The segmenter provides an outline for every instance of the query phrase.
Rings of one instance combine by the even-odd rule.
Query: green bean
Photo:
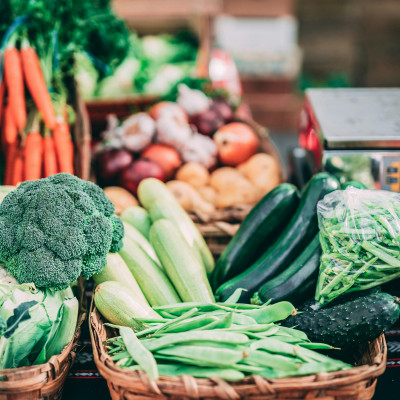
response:
[[[173,344],[196,341],[212,342],[216,342],[234,344],[242,344],[248,342],[248,338],[245,334],[230,332],[224,332],[217,335],[216,336],[215,331],[187,331],[189,332],[176,333],[154,339],[148,339],[142,340],[142,344],[150,351],[155,351],[159,349]]]
[[[229,381],[235,381],[244,379],[245,375],[241,372],[235,369],[231,368],[210,368],[190,366],[186,365],[172,364],[159,364],[159,371],[161,375],[177,376],[182,375],[188,375],[193,376],[199,378],[208,378],[217,377]]]
[[[196,308],[191,308],[190,310],[184,313],[180,316],[173,319],[165,323],[160,327],[153,332],[158,332],[161,330],[166,330],[168,327],[173,326],[181,322],[182,321],[186,320],[195,315],[198,311],[198,309]]]
[[[162,349],[157,351],[157,354],[172,356],[184,357],[190,359],[206,362],[215,363],[228,366],[232,364],[236,363],[240,361],[245,357],[242,351],[236,351],[231,349],[219,348],[208,346],[180,345],[174,345],[167,348]]]
[[[296,370],[300,365],[300,361],[279,355],[272,354],[264,351],[250,350],[248,354],[244,361],[246,364],[250,364],[258,366],[267,367],[288,371],[292,370]]]
[[[218,320],[218,318],[214,316],[210,316],[206,314],[203,314],[198,316],[186,319],[187,320],[182,320],[175,324],[172,324],[164,328],[160,328],[155,334],[166,333],[171,333],[184,332],[196,329],[198,329]]]
[[[301,346],[308,349],[320,349],[318,350],[327,349],[325,350],[338,349],[330,345],[322,343],[315,343],[303,342],[299,344]]]
[[[123,351],[119,353],[112,356],[111,358],[114,362],[117,361],[121,360],[122,359],[128,358],[130,356],[128,351],[124,350],[126,351]]]
[[[272,305],[259,307],[258,309],[243,312],[245,315],[254,319],[257,323],[262,324],[274,322],[282,320],[287,318],[288,316],[296,314],[296,310],[294,306],[290,303],[286,301],[282,301]]]
[[[296,337],[304,340],[309,341],[308,337],[307,336],[304,332],[293,328],[283,327],[285,326],[279,326],[279,332],[282,333],[287,333],[288,335]]]
[[[228,297],[228,299],[222,304],[237,304],[243,292],[248,290],[241,288],[237,288],[232,295]]]
[[[257,321],[253,318],[247,315],[247,313],[233,313],[232,318],[232,322],[237,325],[248,325],[257,324]]]
[[[198,329],[204,330],[221,329],[227,329],[231,327],[232,325],[233,317],[233,313],[228,313],[222,318],[220,318],[213,322]]]
[[[158,379],[158,373],[157,364],[151,352],[144,347],[131,328],[125,327],[120,327],[119,330],[122,337],[126,346],[126,348],[132,358],[137,364],[141,366],[144,371],[148,374],[150,378],[154,380]]]
[[[181,356],[173,355],[165,355],[158,353],[154,353],[154,357],[158,360],[165,362],[175,363],[179,363],[187,365],[204,367],[213,368],[224,368],[231,367],[233,368],[235,364],[228,365],[225,363],[216,362],[212,360],[208,359],[206,360],[202,359],[202,360]]]

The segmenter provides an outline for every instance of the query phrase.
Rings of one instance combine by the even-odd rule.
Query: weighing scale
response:
[[[299,138],[300,146],[312,152],[314,156],[315,170],[325,170],[338,176],[342,182],[353,180],[361,181],[369,188],[389,190],[399,192],[400,188],[400,88],[374,88],[352,89],[308,89],[305,93],[305,105],[300,116],[300,133]]]

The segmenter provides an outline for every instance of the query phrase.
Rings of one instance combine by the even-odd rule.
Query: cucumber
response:
[[[321,253],[321,248],[319,240],[319,234],[317,234],[307,247],[303,251],[295,261],[284,271],[260,287],[251,300],[252,304],[263,304],[272,298],[272,303],[283,301],[287,301],[297,305],[302,303],[313,295],[317,284]]]
[[[132,206],[127,208],[122,212],[120,216],[121,220],[127,223],[135,228],[147,239],[149,239],[149,233],[151,225],[151,220],[149,215],[147,211],[143,208],[139,206]]]
[[[225,281],[234,277],[249,267],[279,235],[295,212],[299,203],[299,194],[296,187],[287,183],[283,183],[264,196],[250,212],[241,224],[239,229],[227,246],[217,262],[211,278],[212,285],[215,289]]]
[[[241,288],[246,289],[242,294],[239,302],[248,302],[256,290],[267,281],[275,277],[289,266],[292,261],[296,259],[304,247],[307,246],[318,232],[317,204],[326,194],[339,189],[339,183],[337,179],[328,173],[318,173],[309,182],[302,193],[299,207],[284,230],[271,247],[252,265],[246,270],[234,278],[226,282],[217,289],[216,294],[220,301],[224,301],[235,292],[236,289]]]
[[[214,268],[215,264],[214,258],[207,245],[203,237],[187,213],[180,205],[174,196],[169,190],[165,184],[157,179],[153,178],[148,178],[141,181],[138,187],[138,196],[141,203],[148,211],[153,222],[161,218],[169,219],[173,223],[178,226],[186,240],[187,240],[191,247],[195,247],[199,253],[207,273],[210,274]]]
[[[128,267],[122,258],[118,253],[107,253],[107,263],[105,267],[97,274],[93,275],[93,280],[97,285],[107,281],[113,281],[117,282],[126,287],[143,307],[149,307],[149,305],[139,286],[137,282],[130,271]]]
[[[133,241],[128,237],[124,237],[123,242],[123,247],[120,251],[119,254],[125,262],[127,266],[139,285],[143,293],[151,306],[158,306],[181,303],[181,301],[172,284],[162,268],[158,265]]]
[[[324,307],[320,307],[317,305],[311,306],[309,301],[300,308],[300,312],[295,316],[291,316],[282,323],[287,327],[295,327],[307,334],[308,338],[312,341],[326,343],[339,348],[347,348],[373,340],[379,336],[393,325],[400,318],[400,308],[399,299],[383,292],[375,292],[367,294],[360,292],[344,300],[340,299],[331,303]]]
[[[168,276],[182,300],[185,302],[205,302],[207,303],[214,302],[214,298],[205,271],[203,267],[185,240],[178,228],[171,222],[165,219],[161,219],[153,223],[150,232],[150,240]]]

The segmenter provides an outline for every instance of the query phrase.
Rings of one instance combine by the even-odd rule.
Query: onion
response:
[[[201,113],[209,109],[211,102],[209,98],[200,90],[191,89],[187,86],[181,83],[178,87],[178,92],[179,92],[177,101],[180,106],[184,109],[189,116],[196,114]]]
[[[192,135],[192,131],[190,125],[170,116],[164,115],[156,121],[157,131],[157,136],[156,138],[158,142],[171,146],[178,150],[183,145],[189,140]]]
[[[194,134],[180,149],[182,158],[184,162],[196,162],[201,164],[209,169],[213,168],[217,162],[217,149],[216,145],[212,139],[206,136],[199,134]]]
[[[121,140],[125,148],[131,151],[135,152],[139,152],[148,146],[152,141],[156,131],[156,126],[154,121],[147,113],[141,112],[133,115],[123,122],[122,127],[121,125],[122,136]]]

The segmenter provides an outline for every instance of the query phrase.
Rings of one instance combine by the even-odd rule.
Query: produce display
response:
[[[363,190],[350,187],[345,190],[332,193],[318,204],[318,213],[320,228],[320,239],[323,252],[319,277],[316,293],[316,298],[321,305],[329,302],[341,295],[349,292],[367,289],[382,284],[400,276],[399,246],[400,230],[399,219],[400,215],[399,194],[390,192],[373,190]]]
[[[141,180],[151,176],[165,182],[187,212],[210,214],[216,210],[243,204],[254,205],[267,193],[280,183],[280,166],[273,156],[263,153],[259,153],[260,141],[255,131],[247,123],[235,122],[233,106],[221,96],[211,97],[199,90],[190,89],[181,83],[176,102],[160,102],[151,107],[147,113],[141,112],[132,115],[121,123],[112,115],[108,117],[108,129],[103,133],[101,142],[96,146],[94,163],[97,182],[103,187],[119,185],[133,194],[137,194],[137,187]]]
[[[115,252],[121,250],[124,233],[123,223],[114,213],[114,207],[101,188],[93,183],[82,180],[71,174],[61,173],[46,178],[23,182],[16,188],[3,186],[4,192],[9,192],[3,197],[0,207],[0,369],[15,368],[46,363],[52,355],[58,355],[73,339],[78,319],[79,303],[72,289],[77,286],[76,281],[81,276],[87,279],[104,269],[108,259]]]
[[[134,331],[124,326],[118,326],[120,335],[107,340],[105,344],[112,359],[118,366],[132,370],[145,370],[151,379],[158,379],[159,375],[190,375],[201,378],[210,378],[217,377],[230,381],[242,380],[247,375],[255,374],[267,378],[276,378],[317,373],[349,368],[350,365],[318,353],[313,349],[330,349],[331,346],[320,343],[312,343],[302,331],[281,326],[275,323],[297,312],[289,302],[281,302],[273,305],[253,306],[238,304],[232,299],[225,303],[186,303],[155,308],[160,320],[137,316],[138,322],[143,322],[143,327]]]
[[[102,61],[96,56],[85,50],[80,52],[76,55],[76,78],[83,97],[87,100],[125,98],[129,96],[147,95],[168,96],[176,87],[179,82],[187,80],[195,76],[198,42],[194,35],[187,31],[182,31],[176,34],[162,34],[139,36],[134,32],[124,31],[122,39],[120,33],[119,42],[123,39],[127,44],[124,58],[113,61],[111,65]]]
[[[226,281],[216,289],[216,294],[219,299],[223,301],[227,299],[236,289],[241,288],[247,289],[242,294],[241,301],[248,301],[261,285],[283,272],[299,255],[304,248],[315,236],[318,232],[317,204],[326,194],[339,189],[339,182],[332,176],[326,173],[319,173],[312,178],[305,189],[302,193],[299,205],[295,213],[287,224],[284,230],[253,264],[238,275]]]

